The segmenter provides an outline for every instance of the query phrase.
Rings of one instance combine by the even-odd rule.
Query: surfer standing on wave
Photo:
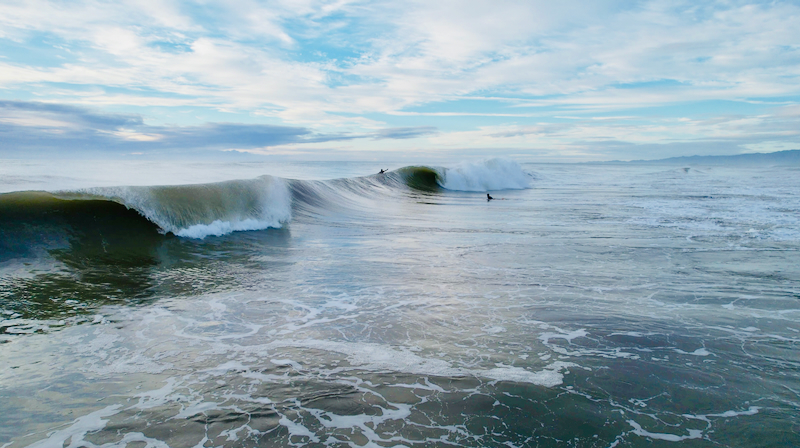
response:
[[[491,195],[487,193],[487,202],[493,200],[491,199],[495,199],[491,196],[489,196]]]
[[[383,174],[389,170],[387,170],[381,169],[379,173],[379,174]]]

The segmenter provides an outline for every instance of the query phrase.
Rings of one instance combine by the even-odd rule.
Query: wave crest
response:
[[[103,198],[113,200],[137,211],[165,231],[179,236],[201,239],[211,235],[218,236],[237,231],[279,228],[291,219],[291,195],[285,181],[271,176],[263,176],[255,179],[206,184],[175,186],[94,188],[62,193],[57,196],[66,199]]]

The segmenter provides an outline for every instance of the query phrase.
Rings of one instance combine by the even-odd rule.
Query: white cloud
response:
[[[681,139],[743,138],[743,129],[756,134],[791,136],[795,120],[778,118],[793,111],[793,103],[768,118],[750,116],[711,125],[688,110],[689,122],[647,119],[645,124],[620,125],[616,119],[590,125],[582,119],[557,139],[528,131],[544,110],[561,110],[556,115],[578,116],[616,110],[628,115],[642,108],[714,100],[749,101],[753,99],[800,96],[800,6],[792,2],[748,3],[736,1],[716,2],[567,2],[494,0],[385,2],[304,0],[264,3],[252,1],[187,3],[178,1],[131,0],[118,2],[29,0],[0,3],[0,37],[60,54],[64,60],[5,57],[0,65],[0,90],[6,98],[23,91],[49,101],[110,107],[141,106],[210,108],[273,117],[285,123],[354,132],[384,127],[382,116],[437,120],[453,116],[507,119],[509,124],[419,138],[431,145],[457,146],[474,137],[470,146],[496,144],[499,139],[521,145],[567,145],[571,139],[613,138],[636,143]],[[510,96],[506,110],[436,110],[436,103],[484,96]],[[427,106],[426,111],[408,110],[414,106]]]

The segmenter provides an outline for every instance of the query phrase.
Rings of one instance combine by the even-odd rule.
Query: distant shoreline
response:
[[[682,165],[686,164],[701,165],[733,165],[737,166],[748,165],[781,165],[785,166],[792,165],[800,165],[800,150],[786,150],[770,153],[755,153],[734,155],[704,156],[695,155],[652,160],[613,161],[591,162],[581,162],[589,164],[668,164]]]

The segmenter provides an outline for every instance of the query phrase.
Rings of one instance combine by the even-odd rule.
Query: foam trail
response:
[[[509,159],[503,158],[493,158],[480,161],[462,163],[450,168],[446,168],[439,183],[444,188],[449,190],[482,192],[495,190],[526,189],[530,187],[531,176],[522,169],[519,164]]]

